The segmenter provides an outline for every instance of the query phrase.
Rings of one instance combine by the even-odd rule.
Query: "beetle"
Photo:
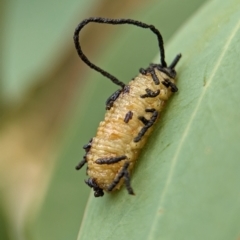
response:
[[[100,122],[96,135],[84,146],[85,154],[82,161],[76,167],[77,171],[87,164],[87,174],[90,178],[84,182],[94,190],[94,196],[99,197],[103,196],[104,192],[111,192],[120,188],[124,183],[129,194],[135,195],[130,180],[130,174],[141,150],[144,146],[166,102],[173,93],[179,91],[175,83],[176,75],[175,67],[180,59],[182,54],[177,55],[168,67],[165,61],[165,56],[163,39],[160,33],[154,26],[138,21],[130,19],[112,19],[96,17],[83,20],[76,28],[74,34],[74,41],[75,47],[80,58],[90,67],[109,79],[120,88],[109,97],[106,102],[106,112],[104,120]],[[160,54],[160,64],[151,64],[146,68],[140,68],[139,75],[127,84],[124,83],[91,62],[82,51],[79,41],[79,34],[83,27],[92,22],[117,25],[120,24],[128,24],[151,30],[157,37]]]

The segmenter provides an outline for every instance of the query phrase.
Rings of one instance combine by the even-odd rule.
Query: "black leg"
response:
[[[126,187],[129,194],[134,195],[133,189],[132,188],[130,184],[130,176],[128,171],[129,163],[130,162],[125,162],[125,163],[120,171],[116,177],[110,185],[109,184],[108,191],[112,191],[120,181],[123,176],[124,178]]]
[[[130,183],[130,175],[128,169],[126,168],[124,173],[125,185],[129,194],[134,195],[135,195]]]
[[[83,159],[75,168],[76,170],[80,170],[84,165],[87,161],[86,162],[86,158],[85,155]]]
[[[93,139],[91,138],[89,142],[90,143],[85,144],[83,147],[83,148],[85,151],[86,152],[84,156],[83,155],[83,159],[76,167],[75,166],[76,170],[80,170],[84,165],[86,163],[87,163],[86,157],[88,152],[89,152],[90,148],[91,148],[92,142]]]
[[[124,166],[113,181],[108,187],[108,191],[112,191],[116,186],[124,175]]]
[[[92,139],[93,141],[92,137],[89,142],[83,146],[83,148],[87,153],[90,149],[92,144]]]
[[[97,197],[102,197],[104,194],[103,190],[100,188],[94,180],[95,179],[90,178],[87,180],[85,180],[85,182],[89,187],[93,188],[94,192],[94,196]]]

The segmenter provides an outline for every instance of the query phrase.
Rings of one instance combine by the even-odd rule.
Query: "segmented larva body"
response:
[[[136,161],[140,151],[143,147],[149,135],[152,131],[154,127],[149,127],[144,135],[138,139],[139,134],[145,125],[139,118],[144,118],[148,121],[153,117],[153,111],[147,112],[145,111],[154,109],[156,116],[156,121],[165,104],[166,100],[170,97],[172,91],[161,83],[158,85],[155,84],[150,73],[143,75],[140,73],[137,77],[128,84],[125,91],[123,90],[115,101],[111,109],[106,112],[104,121],[100,122],[96,136],[92,140],[90,149],[86,156],[88,167],[87,173],[90,178],[94,179],[97,185],[105,191],[109,191],[108,189],[114,181],[122,169],[125,163],[129,162],[128,170],[131,171]],[[121,157],[119,156],[126,156],[126,158],[113,164],[101,164],[95,162],[100,159]],[[169,78],[166,74],[156,69],[155,72],[158,78],[161,82]],[[143,97],[146,93],[146,89],[151,89],[152,92],[159,93],[156,97]],[[112,190],[119,189],[123,183],[124,179],[122,178]],[[125,120],[126,116],[130,111],[132,114],[132,118],[127,121]],[[174,79],[169,80],[174,84]]]
[[[84,182],[90,187],[93,188],[95,197],[99,197],[104,195],[104,191],[109,192],[119,189],[125,183],[128,193],[133,195],[134,193],[130,183],[130,174],[141,150],[144,146],[148,137],[153,130],[153,126],[157,120],[166,102],[172,93],[178,91],[175,82],[176,74],[175,67],[181,57],[179,53],[168,67],[166,64],[162,37],[159,31],[152,25],[129,19],[88,18],[81,22],[77,27],[74,34],[74,43],[79,56],[86,64],[106,77],[122,88],[111,95],[106,102],[106,112],[104,121],[100,122],[97,132],[96,137],[92,138],[89,143],[83,147],[86,153],[81,161],[76,168],[78,170],[82,168],[84,164],[87,164],[87,173],[90,178]],[[131,24],[140,27],[149,29],[157,36],[161,59],[161,64],[152,64],[146,69],[140,68],[140,74],[127,84],[123,83],[113,76],[90,62],[87,57],[83,54],[79,41],[79,33],[84,26],[90,22],[110,24]]]

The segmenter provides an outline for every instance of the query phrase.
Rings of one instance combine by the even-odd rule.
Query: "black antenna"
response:
[[[174,69],[176,65],[180,59],[182,55],[180,54],[178,54],[173,61],[168,67],[170,69]]]
[[[102,69],[90,62],[88,58],[86,56],[82,51],[79,41],[79,33],[83,27],[89,23],[89,22],[93,22],[100,23],[117,25],[118,24],[130,24],[143,28],[148,28],[157,36],[159,49],[160,51],[160,59],[161,65],[163,68],[168,66],[167,65],[165,61],[165,56],[163,39],[160,33],[153,25],[149,25],[141,22],[130,19],[110,19],[97,17],[95,18],[89,18],[82,21],[76,28],[74,34],[74,39],[75,47],[79,56],[87,65],[100,73],[108,78],[114,83],[124,88],[125,84],[112,75]]]

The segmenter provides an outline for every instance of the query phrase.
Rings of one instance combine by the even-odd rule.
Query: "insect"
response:
[[[109,79],[120,88],[109,97],[106,102],[106,112],[104,121],[100,122],[96,136],[91,139],[88,144],[84,145],[85,153],[83,159],[76,167],[77,171],[87,164],[87,174],[90,178],[84,182],[93,189],[95,197],[100,197],[104,195],[104,192],[111,192],[120,188],[124,183],[129,194],[134,195],[134,192],[130,182],[130,174],[139,154],[152,130],[166,102],[172,93],[179,91],[175,84],[176,74],[175,67],[181,57],[181,53],[177,55],[168,67],[165,61],[165,56],[163,39],[159,31],[152,25],[130,19],[110,19],[97,17],[83,20],[76,28],[74,34],[74,39],[75,47],[80,58],[90,67]],[[150,64],[146,69],[140,68],[139,75],[127,84],[122,82],[112,75],[90,62],[83,52],[79,42],[79,34],[83,27],[91,22],[106,24],[128,24],[151,30],[157,37],[160,54],[160,64]]]

